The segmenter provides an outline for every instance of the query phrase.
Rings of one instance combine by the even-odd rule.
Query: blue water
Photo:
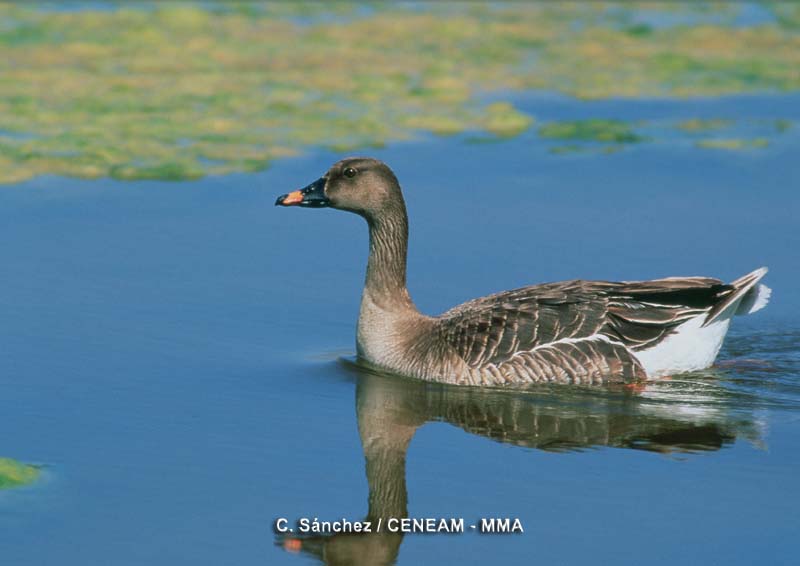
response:
[[[717,369],[636,390],[554,387],[514,392],[432,386],[370,373],[350,363],[367,247],[366,228],[359,218],[333,210],[289,210],[272,207],[276,196],[318,178],[339,155],[322,151],[276,163],[269,171],[177,183],[133,183],[42,178],[0,190],[0,455],[43,465],[43,479],[28,487],[0,492],[0,561],[9,564],[313,564],[322,556],[330,563],[448,563],[787,564],[796,561],[800,454],[800,309],[798,133],[795,127],[765,149],[738,152],[699,150],[686,143],[644,143],[613,153],[554,154],[533,132],[505,142],[474,144],[460,138],[425,139],[369,152],[391,164],[404,186],[411,222],[409,288],[420,309],[434,313],[481,294],[538,282],[571,278],[633,279],[706,274],[728,280],[766,264],[774,294],[767,310],[736,320]],[[373,502],[406,495],[412,517],[464,517],[467,525],[492,516],[520,518],[525,534],[366,536],[293,541],[272,532],[276,517],[360,520]],[[651,120],[700,117],[800,118],[796,97],[735,97],[716,101],[583,103],[537,94],[521,103],[543,121],[584,112]],[[358,426],[366,437],[384,439],[386,451],[364,454]]]

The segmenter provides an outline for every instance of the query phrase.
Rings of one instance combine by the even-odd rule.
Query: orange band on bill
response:
[[[299,203],[303,201],[303,195],[300,190],[296,190],[286,195],[286,196],[283,200],[282,204],[287,205],[295,204]]]

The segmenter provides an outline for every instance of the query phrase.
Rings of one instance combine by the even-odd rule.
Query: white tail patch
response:
[[[704,314],[693,318],[677,327],[672,334],[651,348],[635,353],[650,379],[677,373],[700,370],[710,367],[716,359],[728,329],[730,320],[733,316],[753,313],[765,307],[771,295],[771,289],[757,282],[767,273],[767,268],[761,268],[730,283],[737,289],[722,304],[714,308],[708,316]]]
[[[772,289],[763,284],[759,284],[750,290],[742,299],[736,311],[735,315],[742,315],[751,314],[764,308],[768,303],[771,296]]]
[[[677,373],[700,370],[710,367],[716,358],[728,329],[730,318],[718,319],[704,327],[705,313],[693,318],[677,327],[673,333],[651,348],[633,353],[644,368],[649,378],[661,377]]]

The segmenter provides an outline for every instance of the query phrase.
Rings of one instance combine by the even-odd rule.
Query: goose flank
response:
[[[581,384],[640,381],[677,373],[705,369],[714,363],[733,315],[752,313],[766,306],[771,290],[758,282],[768,270],[760,268],[728,284],[710,277],[676,277],[647,281],[615,282],[574,280],[529,286],[474,299],[433,318],[419,312],[406,289],[408,218],[399,182],[387,164],[371,158],[347,158],[333,165],[324,176],[302,189],[280,196],[275,205],[309,207],[331,207],[355,213],[365,218],[369,229],[369,255],[357,329],[357,351],[359,358],[388,371],[431,381],[468,385],[493,385],[550,382]]]

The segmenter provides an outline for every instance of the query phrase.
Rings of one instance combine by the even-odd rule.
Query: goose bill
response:
[[[325,207],[330,205],[330,201],[325,195],[324,190],[326,179],[323,177],[303,188],[278,197],[275,204],[277,206],[292,206],[315,207]]]

